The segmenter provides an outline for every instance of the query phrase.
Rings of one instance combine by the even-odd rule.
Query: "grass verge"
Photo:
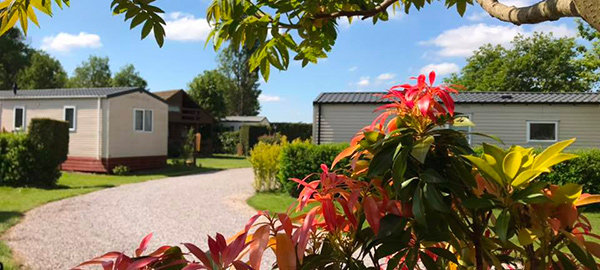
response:
[[[106,188],[114,187],[126,184],[141,182],[175,176],[194,174],[215,170],[250,167],[250,163],[245,157],[241,157],[225,155],[217,155],[207,158],[198,158],[197,162],[202,167],[169,166],[163,169],[137,173],[125,176],[94,174],[64,172],[59,180],[56,188],[48,189],[32,188],[0,187],[0,235],[12,226],[19,222],[25,212],[43,204],[78,195],[84,194]],[[0,242],[0,260],[4,265],[4,270],[16,270],[21,267],[13,260],[10,249],[4,243]]]

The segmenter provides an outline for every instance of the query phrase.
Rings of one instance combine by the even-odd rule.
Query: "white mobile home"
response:
[[[12,91],[0,91],[0,127],[6,132],[25,132],[32,118],[49,118],[67,121],[70,125],[70,138],[68,160],[62,164],[62,169],[95,172],[110,172],[116,165],[124,165],[133,170],[156,168],[166,166],[168,125],[168,107],[164,100],[141,88],[83,88],[75,89],[24,90]]]
[[[573,144],[573,148],[600,147],[600,93],[540,93],[518,92],[463,92],[454,96],[456,104],[456,111],[462,113],[471,118],[476,126],[469,129],[470,131],[494,135],[503,140],[506,145],[517,145],[540,147],[547,146],[557,141],[564,140],[576,137],[577,141]],[[345,142],[350,140],[358,130],[371,123],[379,113],[372,112],[378,107],[384,104],[376,95],[383,92],[341,92],[337,93],[321,93],[313,103],[313,141],[318,144],[336,142]],[[473,135],[469,137],[471,145],[477,145],[483,142],[497,143],[493,140],[480,136]]]

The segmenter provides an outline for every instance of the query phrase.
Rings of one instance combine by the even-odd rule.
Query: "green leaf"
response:
[[[470,209],[476,210],[481,209],[490,209],[495,207],[499,204],[495,200],[487,198],[470,197],[462,201],[462,205],[467,208]]]
[[[427,155],[431,146],[431,145],[435,140],[433,136],[428,136],[423,139],[415,144],[412,149],[411,154],[414,158],[418,160],[419,162],[424,163]]]
[[[506,242],[508,239],[508,231],[510,223],[511,216],[509,211],[507,210],[503,210],[499,215],[496,221],[495,227],[495,231],[499,238],[502,242]]]
[[[511,180],[513,179],[521,168],[521,164],[522,158],[521,152],[517,151],[512,151],[506,155],[503,161],[502,166],[504,174]]]
[[[419,251],[421,261],[426,268],[428,270],[433,270],[440,269],[436,264],[434,260],[427,254],[425,252]]]
[[[456,264],[458,264],[458,261],[454,254],[448,250],[443,248],[435,247],[431,247],[427,249],[427,250],[435,254],[452,262]]]
[[[563,253],[559,251],[556,254],[557,257],[560,263],[564,270],[576,270],[577,268],[571,260]]]
[[[395,151],[395,147],[385,147],[375,154],[372,159],[368,170],[367,177],[371,177],[378,176],[385,174],[392,167],[393,159],[393,155]]]
[[[142,35],[142,39],[146,38],[152,29],[153,25],[152,21],[151,20],[147,20],[143,27],[141,35]]]
[[[471,162],[483,175],[488,177],[495,181],[501,185],[505,185],[502,179],[498,173],[496,171],[489,163],[482,159],[474,156],[462,156]]]
[[[131,22],[130,29],[132,29],[134,28],[143,22],[148,18],[148,15],[145,13],[139,13],[138,15],[133,18]]]
[[[529,182],[539,176],[542,172],[543,171],[535,170],[527,170],[522,172],[510,183],[514,187],[518,187],[523,184]]]
[[[445,213],[449,213],[451,210],[449,206],[444,202],[443,197],[439,190],[437,190],[434,186],[427,184],[425,184],[423,188],[424,193],[426,202],[429,205],[434,209],[441,212]]]
[[[464,14],[466,10],[466,0],[458,0],[457,3],[457,10],[461,17],[465,15]]]
[[[438,184],[448,183],[449,181],[434,170],[432,169],[426,169],[420,176],[421,178],[425,183]]]
[[[164,30],[161,24],[157,23],[155,23],[154,26],[154,35],[159,47],[162,47],[164,43],[164,39],[165,35]]]
[[[546,149],[540,154],[535,158],[532,169],[538,169],[538,168],[543,166],[544,162],[545,163],[553,157],[558,154],[575,141],[575,138],[572,139],[559,142],[558,142],[552,145]],[[544,166],[547,167],[549,166]]]
[[[413,199],[413,213],[415,217],[415,218],[420,225],[427,226],[426,218],[425,213],[425,209],[423,204],[422,195],[422,191],[420,187],[417,187],[414,194]]]
[[[598,269],[594,259],[591,254],[579,247],[580,246],[573,242],[570,242],[567,246],[572,255],[582,264],[588,268],[593,270],[597,270]]]

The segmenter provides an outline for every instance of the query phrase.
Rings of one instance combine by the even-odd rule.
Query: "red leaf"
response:
[[[208,241],[209,248],[211,257],[215,263],[220,264],[220,251],[219,246],[216,241],[209,236]]]
[[[129,265],[126,269],[129,270],[133,270],[142,269],[145,267],[158,260],[158,258],[151,257],[147,257],[142,259],[137,260],[130,264]]]
[[[248,234],[244,233],[238,236],[229,246],[227,246],[223,252],[222,258],[223,262],[224,265],[228,265],[232,263],[238,256],[243,249],[244,249],[246,242],[247,235]]]
[[[439,91],[438,94],[438,95],[442,100],[442,101],[450,114],[450,115],[454,115],[454,110],[455,108],[454,101],[451,96],[447,93],[443,91]]]
[[[293,225],[291,220],[288,215],[281,213],[278,214],[279,219],[282,224],[282,226],[285,231],[287,235],[291,237],[293,229]]]
[[[326,199],[322,199],[321,201],[322,205],[323,213],[329,231],[335,231],[337,227],[336,224],[337,224],[336,219],[336,214],[335,207],[332,200],[328,198]]]
[[[248,231],[252,226],[257,219],[263,214],[260,210],[257,214],[250,218],[245,227],[245,231],[248,232]]]
[[[429,75],[430,86],[431,85],[433,85],[435,81],[436,75],[434,71],[431,71]]]
[[[294,250],[294,246],[290,238],[286,234],[280,233],[276,235],[276,256],[278,268],[282,270],[296,270],[296,256]]]
[[[172,247],[170,246],[161,246],[156,250],[148,255],[146,256],[151,257],[158,257],[160,256],[169,249]]]
[[[234,260],[233,265],[236,270],[250,270],[253,269],[246,264],[246,263],[239,261],[235,261]],[[257,267],[256,269],[258,269]]]
[[[375,200],[371,197],[367,197],[364,199],[363,206],[364,210],[367,221],[374,232],[377,234],[379,229],[381,216],[380,213],[378,206]]]
[[[339,154],[337,156],[334,160],[331,166],[332,170],[338,162],[347,157],[353,154],[360,146],[359,144],[356,144],[345,149]]]
[[[418,86],[420,87],[424,86],[426,77],[424,76],[426,75],[421,74],[420,76],[419,74],[418,81]]]
[[[199,248],[193,244],[189,243],[184,243],[183,245],[195,256],[204,264],[207,268],[212,270],[212,264],[211,262],[204,252]]]
[[[186,266],[182,269],[180,270],[192,270],[205,269],[207,268],[199,264],[195,263],[192,263]]]
[[[422,116],[427,116],[429,112],[429,110],[431,99],[431,95],[428,93],[426,94],[418,100],[418,106],[421,112]]]
[[[139,246],[138,249],[136,249],[135,253],[137,257],[141,256],[144,251],[146,250],[148,243],[152,237],[154,235],[151,233],[144,237]]]
[[[252,237],[252,243],[250,244],[249,259],[249,263],[251,267],[255,269],[259,269],[265,249],[266,249],[269,241],[269,234],[270,230],[268,224],[265,224],[257,229],[254,233]]]
[[[112,261],[108,261],[106,262],[102,262],[102,266],[104,270],[113,270],[114,264]]]
[[[307,244],[308,244],[308,236],[311,229],[313,225],[315,217],[317,210],[317,208],[313,208],[307,215],[304,220],[304,222],[300,230],[298,238],[297,247],[297,256],[301,264],[303,261],[303,259]]]

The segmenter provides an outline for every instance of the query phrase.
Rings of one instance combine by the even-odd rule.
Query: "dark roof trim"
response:
[[[129,90],[106,95],[106,97],[107,99],[120,96],[129,94],[137,92],[144,93],[145,93],[156,99],[165,104],[167,104],[167,102],[166,101],[155,94],[149,91],[142,88],[138,88],[130,90]]]
[[[600,104],[600,93],[595,92],[583,93],[572,93],[567,92],[551,93],[517,92],[462,92],[459,94],[453,95],[457,104]],[[327,92],[319,94],[317,98],[313,101],[313,104],[385,104],[390,102],[380,100],[375,94],[382,94],[386,92]]]

